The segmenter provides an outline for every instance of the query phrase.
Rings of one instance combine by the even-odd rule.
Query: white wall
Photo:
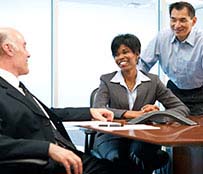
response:
[[[50,62],[51,57],[50,52],[51,54],[51,5],[50,0],[36,0],[32,1],[28,0],[0,0],[0,14],[1,18],[0,23],[0,27],[13,27],[20,31],[24,36],[27,43],[27,47],[32,57],[29,60],[29,65],[30,71],[29,75],[22,77],[21,79],[31,91],[43,101],[50,106],[51,96],[51,70],[50,66],[51,60]]]
[[[127,7],[119,7],[100,5],[95,4],[73,3],[61,1],[58,6],[58,62],[58,105],[61,106],[69,105],[74,106],[89,106],[89,98],[91,91],[100,84],[99,77],[104,73],[108,73],[117,70],[117,68],[112,57],[110,47],[112,39],[118,34],[127,33],[133,33],[139,37],[143,48],[145,47],[148,42],[155,34],[157,30],[156,13],[156,8],[154,7],[137,8]]]

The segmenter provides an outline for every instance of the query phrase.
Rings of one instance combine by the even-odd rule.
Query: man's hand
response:
[[[71,151],[63,148],[52,143],[50,143],[49,150],[48,152],[50,157],[54,160],[60,163],[65,167],[67,174],[71,174],[71,166],[74,171],[74,174],[81,174],[83,173],[82,162],[80,158],[81,157],[79,157]]]
[[[94,120],[107,121],[113,121],[114,116],[113,112],[103,108],[99,109],[101,108],[90,108],[90,112]]]

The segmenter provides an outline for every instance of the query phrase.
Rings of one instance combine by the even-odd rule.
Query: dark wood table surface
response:
[[[160,129],[148,130],[117,130],[111,131],[95,127],[85,126],[86,128],[91,129],[105,133],[116,135],[128,138],[161,145],[171,147],[172,151],[171,158],[172,156],[172,174],[203,174],[203,116],[191,116],[188,117],[199,124],[194,126],[189,126],[177,123],[176,122],[167,124],[159,124],[153,125],[160,127]]]

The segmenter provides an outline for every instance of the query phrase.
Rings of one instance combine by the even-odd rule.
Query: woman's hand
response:
[[[141,111],[143,111],[143,113],[146,113],[154,111],[159,111],[159,107],[155,105],[148,104],[144,106],[141,108]]]
[[[129,110],[127,111],[123,114],[123,118],[130,119],[138,117],[144,114],[144,112],[142,111],[133,111]]]
[[[123,115],[123,118],[130,119],[142,116],[143,114],[154,111],[159,111],[159,107],[155,105],[148,104],[144,106],[143,106],[140,111],[134,111],[130,110],[126,111]]]

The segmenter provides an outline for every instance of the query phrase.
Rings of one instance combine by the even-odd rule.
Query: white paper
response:
[[[98,121],[66,121],[68,122],[63,122],[63,124],[65,128],[75,126],[91,126],[95,127],[96,125],[96,127],[100,126],[104,126],[106,127],[115,125],[120,126],[121,126],[121,123],[116,122],[112,122]]]

